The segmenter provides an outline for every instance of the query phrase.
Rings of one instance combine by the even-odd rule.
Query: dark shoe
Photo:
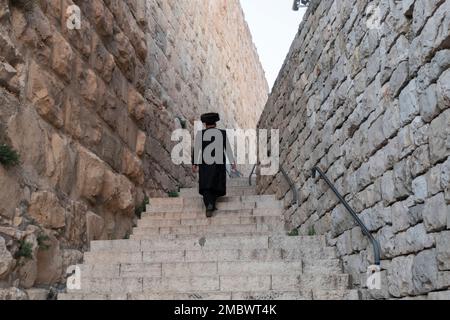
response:
[[[214,209],[214,206],[210,204],[210,205],[207,206],[206,211],[206,216],[209,217],[207,218],[212,217]]]

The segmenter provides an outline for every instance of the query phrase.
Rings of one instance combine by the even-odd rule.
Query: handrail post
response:
[[[352,209],[348,203],[339,192],[333,184],[319,167],[313,167],[312,177],[316,179],[316,172],[320,175],[335,194],[347,210],[352,216],[358,224],[362,230],[363,234],[368,237],[373,247],[375,264],[380,267],[381,248],[378,241],[376,240],[368,229],[358,216],[356,212]]]

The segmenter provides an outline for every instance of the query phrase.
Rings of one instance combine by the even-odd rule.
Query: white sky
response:
[[[305,9],[301,9],[297,12],[292,10],[294,0],[240,0],[242,6],[256,46],[257,47],[261,62],[264,68],[269,85],[271,89],[284,62],[286,56],[297,32],[303,16]]]

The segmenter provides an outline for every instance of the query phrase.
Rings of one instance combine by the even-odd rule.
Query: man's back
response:
[[[194,173],[197,169],[199,173],[199,192],[203,197],[206,208],[207,217],[212,216],[212,212],[216,209],[215,205],[217,197],[226,196],[226,158],[228,157],[235,167],[233,154],[227,138],[226,130],[221,130],[216,128],[216,122],[220,120],[219,114],[213,113],[202,115],[202,121],[205,125],[207,129],[198,132],[195,138],[195,142],[193,158],[193,167]]]

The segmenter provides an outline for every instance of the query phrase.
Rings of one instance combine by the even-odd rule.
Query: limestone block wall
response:
[[[172,131],[184,125],[189,129],[203,111],[216,110],[223,113],[228,126],[254,126],[267,98],[267,84],[238,1],[196,1],[112,0],[0,0],[0,143],[14,148],[20,155],[20,164],[13,167],[0,166],[0,289],[13,286],[25,289],[62,283],[66,267],[79,262],[91,239],[120,239],[128,236],[137,218],[135,212],[146,196],[163,196],[179,187],[190,186],[196,181],[189,167],[175,166],[170,159]],[[81,9],[81,29],[70,30],[67,26],[67,8],[74,3]]]
[[[149,47],[148,54],[150,63],[148,78],[150,91],[158,93],[169,111],[186,119],[191,123],[199,118],[200,113],[219,111],[223,119],[222,127],[255,128],[260,115],[267,100],[269,88],[239,2],[238,0],[186,0],[182,1],[168,0],[147,1],[147,13],[150,31],[147,35]]]
[[[295,183],[300,193],[300,206],[286,209],[285,216],[290,229],[298,228],[301,234],[326,234],[329,243],[336,246],[339,256],[343,259],[345,271],[351,274],[353,286],[365,288],[367,266],[373,263],[373,250],[349,214],[322,180],[312,178],[312,168],[317,165],[327,174],[382,245],[382,290],[370,293],[375,298],[431,297],[435,298],[447,296],[450,283],[450,29],[450,0],[414,1],[325,0],[313,1],[300,28],[257,127],[279,129],[281,138],[281,163]],[[258,189],[260,193],[275,193],[288,204],[293,196],[280,173],[274,177],[258,177]]]

